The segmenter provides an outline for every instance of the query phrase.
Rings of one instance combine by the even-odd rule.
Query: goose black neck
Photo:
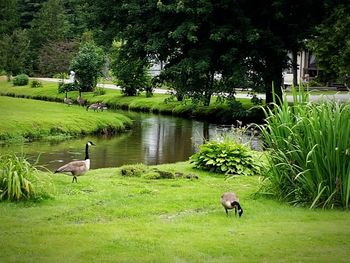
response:
[[[89,154],[88,150],[89,146],[90,145],[86,144],[85,151],[85,160],[89,159]]]

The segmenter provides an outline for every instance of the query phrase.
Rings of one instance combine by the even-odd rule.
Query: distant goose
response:
[[[92,104],[86,108],[87,112],[90,108],[91,109],[95,111],[101,110],[102,111],[107,109],[107,108],[106,104],[98,102],[99,103],[96,103]]]
[[[67,94],[66,92],[66,97],[64,99],[64,103],[68,105],[69,106],[73,104],[73,100],[68,98],[67,99]]]
[[[86,102],[81,96],[78,96],[77,101],[80,106],[84,106]]]
[[[57,169],[54,173],[62,173],[69,172],[72,174],[73,178],[72,182],[77,182],[77,176],[79,176],[83,174],[89,170],[90,168],[89,150],[89,146],[95,145],[93,142],[89,141],[86,143],[85,152],[85,160],[78,161],[74,161],[70,162],[63,166]]]
[[[86,110],[87,112],[90,108],[91,109],[95,111],[98,111],[100,108],[99,103],[96,103],[92,104],[88,106],[87,106]]]
[[[106,105],[107,104],[102,103],[98,103],[99,107],[99,108],[101,111],[106,110],[108,109]]]
[[[241,217],[243,213],[243,210],[241,206],[240,207],[239,199],[236,195],[235,193],[231,192],[226,192],[228,193],[224,193],[221,197],[221,203],[225,209],[227,216],[228,214],[228,210],[235,209],[235,215],[237,215],[237,210],[240,218]]]

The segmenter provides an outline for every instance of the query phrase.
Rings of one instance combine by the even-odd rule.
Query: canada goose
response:
[[[243,210],[239,202],[239,198],[237,197],[235,193],[231,192],[225,192],[221,197],[221,203],[225,209],[227,216],[228,214],[228,210],[235,208],[235,215],[237,215],[237,209],[238,211],[239,217],[241,217],[243,213]]]
[[[81,96],[78,96],[77,101],[80,106],[84,106],[86,102]]]
[[[69,106],[73,104],[73,100],[69,99],[67,96],[67,91],[64,99],[64,103],[68,105]]]
[[[72,182],[77,182],[77,176],[79,176],[83,174],[89,170],[90,168],[89,150],[89,146],[94,145],[95,147],[95,144],[93,142],[89,141],[86,143],[85,152],[85,160],[79,161],[73,161],[68,163],[61,167],[57,169],[54,173],[62,173],[69,172],[72,174],[73,178]]]
[[[98,103],[99,107],[99,108],[102,112],[103,110],[107,110],[107,108],[106,104],[102,103]]]
[[[88,106],[87,105],[86,111],[90,110],[88,109],[94,109],[92,110],[97,111],[101,108],[100,107],[99,103],[95,103],[93,104],[92,104]]]

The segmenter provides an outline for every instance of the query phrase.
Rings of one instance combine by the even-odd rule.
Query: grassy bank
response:
[[[74,136],[98,133],[113,133],[124,130],[126,127],[131,125],[131,120],[127,117],[117,113],[105,112],[98,113],[91,111],[87,112],[84,108],[76,106],[69,107],[61,103],[53,103],[41,101],[6,97],[0,96],[0,140],[28,140],[61,136]]]
[[[2,235],[0,241],[0,262],[7,262],[335,262],[347,262],[350,255],[350,245],[348,241],[350,236],[350,213],[338,210],[324,211],[292,207],[270,200],[254,197],[260,182],[259,177],[239,177],[228,181],[217,175],[192,169],[187,162],[158,166],[159,169],[175,172],[194,173],[199,175],[199,179],[175,179],[149,180],[142,178],[121,177],[118,169],[92,170],[79,179],[78,183],[71,183],[71,178],[64,175],[51,175],[53,184],[56,188],[54,198],[38,203],[0,203],[0,231]],[[236,191],[240,197],[244,213],[242,218],[235,218],[233,212],[227,217],[219,201],[221,194],[226,191]]]
[[[210,106],[206,107],[198,105],[194,105],[189,102],[180,102],[173,100],[169,101],[170,95],[166,94],[156,94],[148,99],[144,94],[134,97],[127,97],[122,95],[119,90],[104,89],[106,94],[97,96],[91,92],[87,92],[83,94],[84,99],[89,103],[97,102],[97,101],[106,103],[111,109],[120,109],[137,111],[158,113],[198,119],[207,120],[212,122],[231,123],[237,118],[246,122],[257,122],[261,121],[263,116],[262,112],[256,110],[248,111],[253,105],[248,98],[239,100],[243,105],[243,110],[236,108],[230,108],[229,105],[215,102],[215,96]],[[31,88],[30,85],[18,87],[13,86],[12,83],[7,82],[5,78],[0,78],[0,95],[37,99],[41,100],[62,102],[64,98],[64,94],[57,94],[57,83],[47,82],[43,82],[43,87],[39,88]],[[78,92],[69,92],[68,96],[74,100],[78,97]]]

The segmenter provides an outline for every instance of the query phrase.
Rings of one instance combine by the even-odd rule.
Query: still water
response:
[[[145,163],[149,165],[178,162],[187,160],[198,148],[205,140],[213,138],[224,131],[228,129],[227,127],[191,120],[168,116],[148,114],[137,114],[133,113],[131,117],[134,121],[134,125],[130,131],[109,137],[103,136],[93,136],[56,142],[39,141],[27,143],[4,145],[0,147],[0,154],[12,152],[23,153],[32,163],[38,158],[38,164],[44,166],[50,170],[54,170],[65,163],[74,160],[80,160],[84,159],[85,143],[89,140],[93,141],[97,147],[90,147],[91,169],[111,167],[118,167],[125,164]]]

